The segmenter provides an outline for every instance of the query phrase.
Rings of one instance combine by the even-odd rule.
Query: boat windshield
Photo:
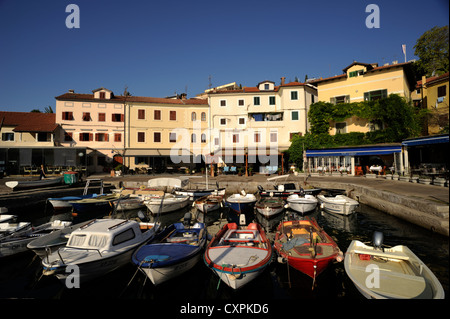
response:
[[[103,247],[106,245],[108,237],[104,235],[91,235],[89,238],[89,240],[88,245],[91,247],[96,247],[98,248]]]
[[[67,246],[71,246],[75,247],[78,246],[82,246],[84,243],[86,239],[86,235],[82,234],[78,235],[73,235],[71,236],[69,241],[67,245]]]

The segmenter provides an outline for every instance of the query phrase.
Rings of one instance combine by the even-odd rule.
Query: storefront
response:
[[[363,146],[345,147],[341,147],[325,149],[309,150],[304,151],[306,156],[304,166],[309,173],[349,174],[353,176],[364,175],[370,173],[383,174],[389,171],[394,172],[399,172],[403,173],[405,170],[402,153],[402,146],[399,142],[395,144],[384,144]]]

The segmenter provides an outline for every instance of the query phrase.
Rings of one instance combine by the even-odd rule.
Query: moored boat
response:
[[[17,232],[27,229],[31,228],[31,223],[29,222],[16,222],[12,221],[14,222],[6,222],[0,223],[0,238],[5,237],[3,236],[8,236]]]
[[[56,230],[62,229],[70,225],[72,223],[69,221],[65,221],[55,220],[55,221],[46,223],[41,225],[24,229],[16,232],[8,236],[0,238],[0,257],[5,257],[13,255],[24,252],[28,250],[27,245],[32,241],[39,237],[44,237],[49,234]]]
[[[58,185],[62,184],[63,178],[64,177],[58,177],[54,178],[45,178],[37,180],[23,180],[9,181],[5,182],[5,185],[15,191],[16,190],[30,189],[44,187],[49,187]]]
[[[269,264],[272,256],[272,246],[264,231],[260,225],[256,223],[251,223],[245,227],[238,227],[236,223],[228,223],[215,235],[208,245],[204,255],[204,262],[225,284],[234,289],[239,289],[260,275]]]
[[[167,193],[162,196],[153,196],[143,201],[145,205],[151,213],[151,214],[155,215],[159,213],[167,213],[175,211],[183,208],[189,205],[189,196],[185,195],[176,195]]]
[[[231,195],[225,199],[225,206],[230,207],[230,212],[228,215],[228,222],[234,222],[240,224],[244,223],[247,224],[252,220],[254,216],[254,210],[255,204],[257,200],[254,194],[246,194],[243,190],[240,194],[236,193]],[[242,218],[245,217],[245,219]]]
[[[289,196],[288,197],[286,201],[287,201],[289,208],[293,210],[302,214],[303,215],[304,214],[315,210],[318,204],[318,201],[316,197],[312,195],[304,194],[305,195],[298,194],[294,194]]]
[[[315,219],[311,218],[302,220],[298,220],[284,221],[279,224],[275,235],[274,246],[282,262],[286,262],[292,267],[314,279],[319,275],[335,260],[342,261],[343,255],[335,241],[318,225]]]
[[[27,244],[27,248],[35,252],[36,255],[43,259],[47,255],[66,245],[71,234],[74,230],[78,229],[92,221],[88,221],[72,225],[68,225],[60,229],[56,229],[52,232],[44,236],[39,237],[34,239]]]
[[[261,197],[255,204],[256,209],[258,213],[267,218],[270,218],[284,211],[285,202],[283,201],[281,197]]]
[[[189,196],[189,199],[194,201],[202,197],[209,195],[213,195],[224,196],[225,194],[225,188],[212,188],[208,189],[204,188],[206,189],[178,189],[173,192],[178,195],[185,195]]]
[[[71,202],[84,199],[93,198],[103,194],[103,180],[99,179],[87,179],[85,187],[81,196],[68,196],[56,198],[49,198],[47,199],[56,211],[57,210],[68,209],[72,208]],[[99,193],[88,194],[89,188],[93,186],[92,184],[96,184],[97,183],[99,184],[95,187],[99,187]]]
[[[328,196],[322,195],[318,195],[317,198],[319,200],[321,208],[328,212],[343,215],[350,215],[354,213],[356,209],[359,205],[359,202],[348,197],[344,195]]]
[[[354,284],[364,297],[371,299],[445,299],[445,294],[442,285],[430,269],[406,246],[402,245],[386,248],[382,244],[382,233],[376,232],[374,234],[373,247],[356,240],[352,240],[347,250],[344,263],[344,267],[347,274]]]
[[[144,245],[137,249],[132,257],[132,262],[137,265],[142,272],[151,280],[154,285],[158,285],[170,279],[180,275],[193,268],[202,256],[201,254],[206,243],[206,231],[204,223],[196,223],[192,226],[181,222],[172,224]]]
[[[42,261],[44,275],[54,275],[63,282],[71,272],[65,269],[69,266],[78,265],[80,282],[87,281],[112,271],[121,267],[130,261],[133,252],[137,247],[150,239],[159,228],[160,223],[140,223],[131,220],[113,219],[97,219],[82,227],[72,232],[66,246],[62,247],[45,257]]]
[[[204,213],[211,212],[220,209],[222,205],[223,201],[223,195],[206,195],[200,198],[199,198],[194,202],[197,209]]]
[[[96,215],[106,211],[107,210],[111,210],[115,204],[119,199],[124,199],[128,197],[126,196],[123,197],[119,194],[105,194],[103,195],[95,196],[95,197],[72,201],[68,202],[72,205],[73,209],[72,215],[78,219],[89,219],[98,216],[88,216],[94,214]]]

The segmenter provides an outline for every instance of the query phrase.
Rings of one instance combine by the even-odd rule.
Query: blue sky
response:
[[[187,91],[190,98],[208,88],[210,75],[213,86],[234,82],[247,86],[255,86],[259,81],[272,80],[278,84],[283,75],[289,82],[297,77],[303,82],[306,73],[309,78],[333,76],[342,73],[342,69],[355,61],[383,64],[395,60],[404,61],[401,44],[407,44],[407,60],[415,58],[413,46],[422,34],[434,26],[448,25],[448,0],[417,1],[413,0],[386,1],[382,0],[306,1],[296,0],[260,1],[240,0],[217,1],[89,0],[0,0],[0,111],[29,111],[36,108],[43,110],[47,106],[55,107],[55,97],[72,89],[79,93],[89,93],[96,88],[106,87],[119,96],[127,85],[129,92],[136,96],[163,97]],[[73,3],[80,7],[80,29],[66,28],[66,6]],[[380,7],[380,29],[366,28],[366,6],[373,3]]]

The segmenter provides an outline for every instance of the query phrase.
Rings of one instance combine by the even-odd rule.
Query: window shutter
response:
[[[89,133],[89,141],[93,141],[93,134],[91,133]]]
[[[105,133],[105,141],[108,142],[109,140],[109,134],[107,133]]]

